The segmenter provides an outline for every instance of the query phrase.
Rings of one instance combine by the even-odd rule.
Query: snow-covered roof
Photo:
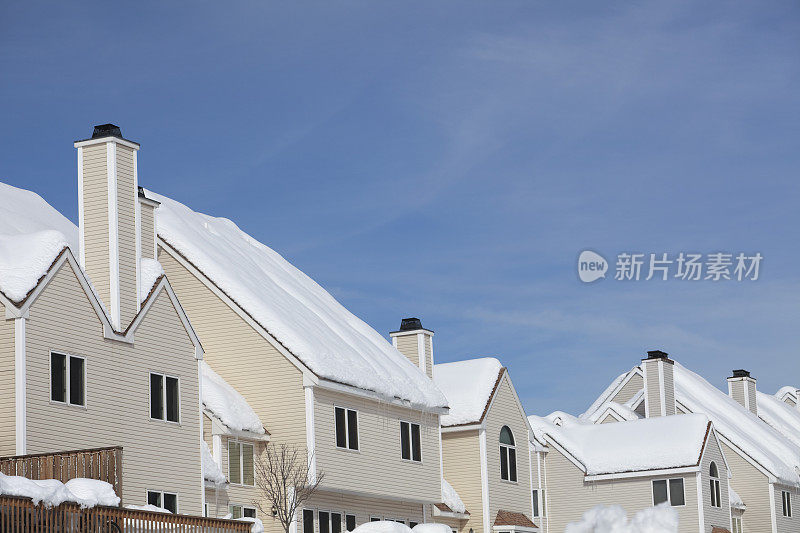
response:
[[[612,394],[616,389],[628,376],[631,372],[624,372],[615,378],[597,398],[589,408],[580,416],[588,415],[594,413],[601,408],[601,406],[607,402]]]
[[[552,422],[558,415],[551,414],[546,417],[528,416],[529,422],[536,433],[541,434],[562,448],[583,466],[586,475],[600,475],[686,467],[698,465],[710,425],[707,417],[697,414],[634,420],[607,424],[595,424],[573,417],[568,421],[562,420],[563,425],[559,426]]]
[[[694,413],[704,413],[712,422],[717,432],[738,447],[781,481],[791,485],[800,485],[800,478],[797,468],[800,464],[800,448],[789,441],[779,433],[733,399],[700,376],[676,362],[674,366],[674,371],[677,401]]]
[[[445,397],[418,367],[413,364],[372,328],[345,308],[319,285],[276,252],[244,232],[232,221],[199,213],[172,199],[146,191],[147,196],[160,202],[157,219],[158,235],[196,267],[315,374],[321,378],[371,391],[389,399],[399,398],[421,408],[443,408],[448,405]]]
[[[604,419],[607,413],[612,412],[619,418],[626,421],[635,420],[641,418],[629,405],[630,401],[623,404],[611,401],[607,401],[599,406],[597,410],[590,414],[587,418],[590,422],[595,423]]]
[[[453,511],[453,512],[462,514],[466,512],[465,504],[463,502],[461,498],[452,486],[446,479],[442,478],[442,493],[443,503]]]
[[[258,416],[242,395],[231,386],[204,361],[200,361],[202,377],[202,400],[204,408],[226,426],[235,431],[246,431],[263,436],[266,432],[263,424]]]
[[[441,417],[441,426],[453,426],[480,422],[503,369],[502,364],[495,358],[488,357],[434,365],[433,372],[433,380],[446,397],[450,407],[450,413]]]
[[[729,485],[729,495],[730,507],[734,509],[745,510],[746,506],[744,502],[739,494],[735,492],[735,490]]]
[[[209,447],[205,441],[202,441],[201,448],[202,446],[201,455],[203,476],[205,481],[215,486],[219,486],[227,482],[227,480],[224,474],[214,459]]]
[[[702,413],[710,419],[718,434],[730,441],[783,483],[791,485],[799,485],[800,448],[719,389],[715,387],[703,378],[676,362],[674,366],[674,378],[677,402],[693,413]],[[616,387],[609,387],[594,405],[601,405],[607,401]],[[589,411],[580,416],[584,419],[589,418],[593,413]],[[639,368],[635,367],[624,376],[637,372]]]
[[[768,424],[796,446],[800,448],[800,409],[789,405],[772,395],[766,394],[761,392],[757,392],[757,398],[758,414],[761,419]]]
[[[793,386],[783,386],[775,393],[775,397],[779,399],[783,399],[787,394],[792,396],[796,401],[798,398],[798,388]]]
[[[61,252],[68,247],[76,258],[79,254],[77,226],[50,205],[40,196],[33,192],[0,182],[0,291],[11,301],[18,304],[35,288],[38,282],[47,272]],[[156,260],[143,258],[141,291],[145,297],[150,292],[155,282],[164,271]]]

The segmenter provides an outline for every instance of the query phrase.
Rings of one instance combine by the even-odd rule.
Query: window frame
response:
[[[500,430],[500,434],[498,438],[500,458],[500,478],[502,482],[518,484],[517,452],[516,441],[513,432],[508,425],[503,425]],[[502,434],[504,428],[507,428],[511,436],[512,444],[508,444],[501,442],[500,437]],[[504,478],[502,469],[504,452],[505,452],[507,474],[508,478]],[[513,479],[511,479],[511,452],[512,450],[514,459],[513,464]]]
[[[402,419],[399,420],[400,426],[400,437],[401,461],[417,464],[423,464],[422,449],[422,440],[421,425],[417,423]],[[408,428],[409,458],[407,459],[403,457],[403,449],[402,445],[403,431],[403,424],[407,424]],[[419,444],[418,450],[419,460],[414,459],[414,450],[413,427],[417,427],[419,434],[418,444]]]
[[[164,506],[164,494],[175,496],[175,508],[174,514],[179,514],[180,508],[179,496],[177,492],[166,491],[164,490],[146,489],[146,497],[145,501],[149,504],[149,499],[150,493],[155,493],[159,494],[160,503],[159,507],[166,509]]]
[[[532,491],[532,518],[539,518],[540,516],[539,488],[533,488]]]
[[[360,429],[359,410],[340,405],[334,404],[334,443],[337,450],[342,450],[356,453],[360,453],[361,438],[360,437]],[[336,414],[336,409],[341,409],[344,411],[345,435],[345,446],[343,447],[339,446],[337,439]],[[350,421],[349,412],[355,413],[356,429],[356,447],[354,448],[350,447]]]
[[[251,488],[255,486],[255,468],[256,448],[255,443],[234,437],[230,437],[227,441],[228,480],[231,485]],[[231,481],[231,444],[237,444],[239,448],[239,482],[237,483]],[[250,446],[252,450],[252,460],[251,462],[253,470],[253,483],[249,484],[245,483],[244,451],[243,446]]]
[[[238,504],[229,502],[228,508],[229,512],[234,519],[236,519],[233,512],[234,508],[239,508],[241,515],[237,518],[241,518],[245,517],[244,510],[253,511],[253,518],[257,517],[257,512],[256,508],[251,505]]]
[[[86,409],[88,401],[87,400],[88,395],[87,386],[87,357],[63,351],[55,350],[49,350],[48,362],[49,376],[49,401],[53,404]],[[72,358],[83,360],[83,404],[77,404],[71,403],[70,393],[71,363]],[[61,401],[53,399],[53,354],[65,357],[64,389],[65,395],[65,401]]]
[[[655,502],[655,493],[654,486],[656,482],[662,481],[666,482],[667,492],[667,498],[666,502],[669,503],[670,507],[684,507],[687,505],[686,500],[686,493],[685,478],[681,476],[676,477],[664,478],[659,478],[651,480],[651,499],[654,506],[659,504]],[[679,505],[673,505],[671,496],[670,483],[671,480],[679,480],[682,482],[683,496],[683,504]],[[658,503],[664,503],[663,501]]]
[[[709,475],[710,497],[710,501],[711,507],[717,508],[721,508],[721,492],[719,475],[719,471],[718,467],[714,461],[712,461],[709,466]],[[712,468],[718,472],[716,476],[713,475]]]
[[[743,522],[743,517],[739,516],[732,516],[732,533],[744,533]]]
[[[782,516],[785,518],[792,518],[791,493],[792,492],[781,490],[782,502]]]
[[[181,407],[182,403],[181,394],[181,381],[180,377],[161,372],[153,371],[149,371],[148,376],[148,415],[151,420],[177,425],[182,425],[181,412]],[[177,380],[178,404],[177,409],[178,421],[168,420],[167,391],[167,378]],[[162,404],[163,418],[152,418],[152,402],[153,398],[152,383],[152,375],[160,376],[162,379]]]

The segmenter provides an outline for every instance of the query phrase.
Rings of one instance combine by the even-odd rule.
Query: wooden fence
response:
[[[100,448],[6,457],[0,457],[0,472],[7,475],[22,476],[33,480],[54,479],[65,482],[75,478],[86,478],[105,481],[112,485],[116,494],[121,498],[123,473],[122,447]]]
[[[47,508],[41,505],[35,506],[29,499],[9,496],[0,496],[0,533],[240,533],[250,532],[251,524],[247,522],[171,514],[121,508],[100,506],[88,509],[81,509],[77,504],[67,503],[51,508]]]

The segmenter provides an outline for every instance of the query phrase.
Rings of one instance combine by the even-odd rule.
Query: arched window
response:
[[[710,489],[711,507],[721,507],[721,495],[720,482],[718,468],[715,462],[711,462],[709,469],[710,483]]]
[[[504,426],[501,428],[499,441],[500,445],[500,459],[501,479],[513,482],[517,481],[515,440],[512,432],[508,426]]]

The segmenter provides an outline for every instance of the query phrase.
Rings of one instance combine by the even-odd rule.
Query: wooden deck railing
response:
[[[4,457],[0,457],[0,472],[7,475],[22,476],[33,480],[54,479],[65,482],[75,478],[87,478],[105,481],[112,485],[116,494],[122,498],[122,476],[123,468],[122,447],[101,448],[67,451],[39,454]]]
[[[244,533],[250,531],[251,524],[247,522],[182,515],[177,515],[147,511],[113,507],[96,507],[82,510],[77,504],[67,503],[54,507],[35,506],[29,499],[6,496],[0,496],[0,533],[171,533]]]

